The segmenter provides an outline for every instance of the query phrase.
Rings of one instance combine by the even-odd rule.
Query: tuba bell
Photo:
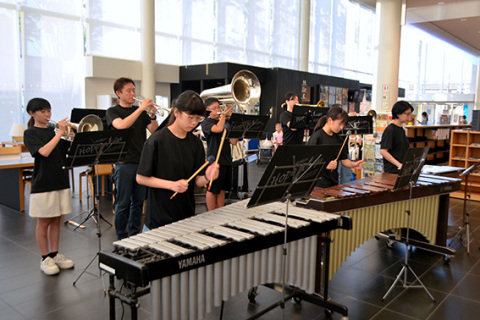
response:
[[[246,70],[241,70],[234,75],[230,84],[202,91],[200,96],[204,101],[208,98],[215,98],[219,99],[220,103],[224,105],[229,105],[234,104],[240,107],[245,111],[245,109],[250,109],[258,103],[261,93],[261,89],[260,82],[253,72]]]

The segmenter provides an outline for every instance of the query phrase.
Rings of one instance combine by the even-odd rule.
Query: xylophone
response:
[[[216,306],[233,296],[252,287],[265,283],[282,282],[282,266],[286,204],[278,202],[246,209],[247,200],[201,214],[137,235],[113,243],[115,248],[113,252],[103,251],[99,253],[99,264],[101,269],[111,274],[109,294],[121,299],[113,284],[113,275],[136,287],[144,287],[150,284],[153,319],[201,319]],[[317,253],[321,242],[328,244],[328,238],[321,238],[317,235],[339,228],[350,229],[351,225],[349,217],[324,212],[289,206],[288,215],[287,262],[286,283],[310,293],[314,293],[319,280],[317,267],[322,259]],[[346,308],[325,299],[323,306],[330,310],[347,313]],[[115,318],[114,309],[114,299],[110,298],[111,319]],[[328,284],[324,283],[326,297],[328,294]],[[323,264],[328,271],[328,259]]]
[[[351,253],[359,246],[372,237],[382,232],[395,229],[406,228],[407,222],[407,216],[406,212],[409,208],[409,188],[393,191],[397,174],[382,173],[374,176],[325,189],[315,188],[308,200],[295,202],[297,206],[330,212],[340,213],[352,217],[353,229],[348,231],[340,230],[333,230],[330,237],[336,242],[330,252],[330,263],[329,278],[331,279],[336,271]],[[449,193],[460,189],[460,179],[425,174],[421,174],[417,183],[412,190],[412,201],[410,227],[425,237],[428,243],[418,241],[418,245],[425,248],[442,252],[443,247],[446,243],[449,200]],[[447,248],[443,253],[448,254],[453,252]]]

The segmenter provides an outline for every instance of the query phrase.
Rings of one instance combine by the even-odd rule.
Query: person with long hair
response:
[[[24,143],[35,160],[30,193],[30,200],[29,215],[37,219],[36,234],[36,240],[42,256],[40,267],[43,272],[48,275],[58,274],[61,269],[66,269],[74,267],[74,262],[59,253],[59,245],[60,225],[62,216],[71,213],[71,193],[67,171],[63,168],[70,143],[66,140],[61,139],[69,126],[67,118],[58,121],[58,132],[55,133],[54,128],[47,125],[51,117],[51,104],[43,98],[33,98],[28,102],[26,110],[31,117],[28,123],[28,128],[24,133]]]
[[[113,174],[116,194],[114,207],[115,211],[115,217],[114,222],[116,235],[119,240],[136,234],[141,232],[143,204],[146,196],[146,188],[136,182],[136,174],[143,146],[146,140],[146,129],[152,133],[157,129],[158,125],[155,115],[151,117],[148,115],[147,110],[154,110],[152,99],[147,99],[143,100],[139,107],[134,106],[136,95],[135,85],[132,79],[123,77],[118,79],[114,82],[113,89],[118,98],[118,104],[108,109],[106,113],[107,123],[114,129],[124,129],[133,128],[130,138],[130,144],[125,159],[122,163],[116,164]]]
[[[314,129],[314,132],[310,138],[308,144],[311,145],[338,145],[343,146],[338,159],[328,159],[329,162],[322,175],[317,183],[317,186],[323,188],[327,188],[338,184],[339,175],[337,170],[338,160],[341,161],[342,165],[348,168],[361,169],[363,168],[363,160],[353,161],[348,159],[348,144],[344,142],[338,133],[340,132],[348,121],[348,116],[346,112],[343,108],[336,106],[332,106],[327,113],[327,114],[319,119]]]
[[[408,122],[414,109],[412,105],[405,101],[397,101],[392,108],[392,115],[393,121],[386,128],[382,135],[380,150],[380,154],[383,156],[384,172],[391,173],[398,173],[402,167],[402,162],[409,147],[409,141],[404,130],[403,125]]]
[[[216,179],[219,173],[219,165],[215,163],[211,164],[197,175],[190,182],[186,181],[205,163],[205,152],[202,142],[191,131],[205,118],[205,105],[199,95],[193,91],[189,90],[184,92],[176,99],[171,112],[171,124],[164,128],[152,134],[145,144],[142,153],[136,177],[137,182],[148,187],[147,196],[144,231],[155,228],[193,216],[195,212],[194,188],[203,186]]]
[[[286,105],[286,110],[280,114],[279,122],[281,123],[283,135],[283,145],[294,145],[303,144],[304,133],[304,129],[291,128],[292,112],[295,105],[299,103],[298,96],[290,92],[285,95],[284,102],[281,106]]]

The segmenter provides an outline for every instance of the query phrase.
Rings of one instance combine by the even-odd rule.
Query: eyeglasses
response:
[[[182,111],[180,112],[183,114],[185,114],[188,120],[188,121],[193,122],[200,122],[204,120],[206,118],[202,116],[198,116],[190,115]]]

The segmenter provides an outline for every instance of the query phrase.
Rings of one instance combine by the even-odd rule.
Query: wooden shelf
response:
[[[465,146],[466,141],[461,140],[457,141],[450,140],[452,129],[462,129],[469,128],[469,125],[417,125],[413,126],[405,126],[407,136],[409,139],[410,147],[423,147],[427,146],[430,147],[426,162],[428,164],[436,164],[449,161],[449,153],[451,150],[451,141],[456,148],[463,148],[463,152],[457,152],[456,155],[461,155],[466,157],[467,154]],[[443,134],[436,134],[438,130],[443,130]],[[480,134],[478,137],[478,143],[480,144]],[[479,157],[480,159],[480,146],[479,147]],[[437,139],[438,136],[441,139]]]
[[[480,143],[480,131],[456,130],[452,130],[451,135],[450,156],[449,165],[452,166],[467,168],[475,164],[480,163],[480,145],[476,145],[472,146],[472,143]],[[471,185],[468,186],[469,190],[471,187],[471,200],[476,201],[480,201],[480,171],[474,171],[469,178]],[[463,191],[452,193],[451,196],[457,198],[464,198],[465,182],[465,176],[460,186]]]

